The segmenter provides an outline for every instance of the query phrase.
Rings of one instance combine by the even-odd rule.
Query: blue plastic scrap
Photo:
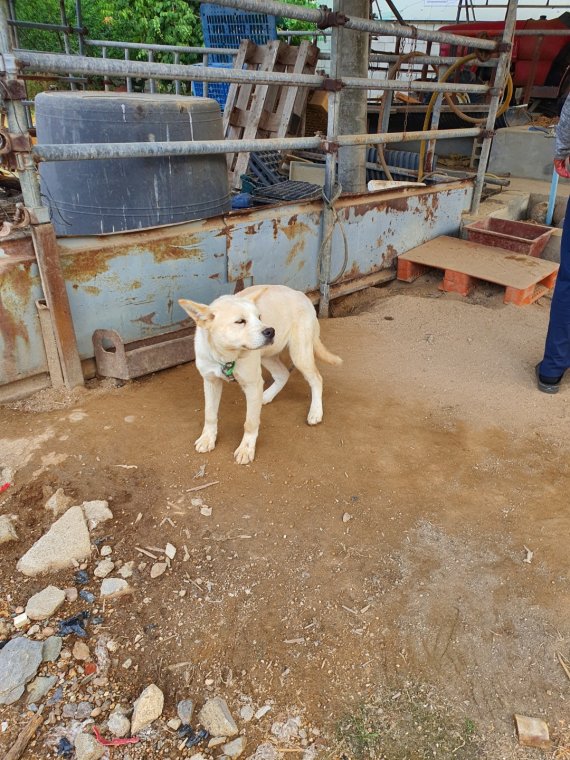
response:
[[[87,637],[87,633],[85,629],[85,625],[86,621],[89,617],[89,611],[83,611],[67,619],[60,621],[57,635],[62,636],[73,634],[83,638]]]
[[[62,737],[59,742],[57,746],[57,755],[64,758],[71,758],[74,753],[74,748],[70,741],[66,738]]]

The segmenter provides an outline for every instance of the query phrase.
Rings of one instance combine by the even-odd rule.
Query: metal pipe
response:
[[[155,94],[156,90],[156,81],[154,78],[150,78],[149,83],[150,94]],[[154,53],[152,50],[148,50],[147,56],[148,60],[148,63],[151,64],[154,62]]]
[[[481,134],[481,128],[476,127],[457,129],[391,133],[376,135],[367,134],[351,135],[338,135],[331,139],[321,136],[240,140],[111,143],[53,144],[34,145],[32,149],[32,157],[38,161],[67,161],[105,159],[140,158],[188,155],[209,155],[239,152],[294,150],[328,148],[348,146],[386,144],[397,142],[407,142],[435,137],[446,139],[477,136]]]
[[[85,39],[86,44],[95,47],[102,47],[128,49],[161,52],[183,53],[201,55],[206,54],[237,55],[239,49],[227,48],[204,47],[190,46],[182,46],[155,44],[136,43],[116,41],[89,39]]]
[[[477,170],[477,175],[474,187],[470,212],[475,215],[479,208],[492,142],[493,132],[503,90],[505,86],[510,67],[513,35],[515,29],[518,0],[509,0],[507,10],[502,38],[503,42],[509,44],[509,50],[500,53],[498,66],[495,73],[494,92],[490,100],[486,126],[486,135],[483,140]]]
[[[388,22],[358,18],[348,18],[344,28],[390,36],[446,43],[485,50],[496,50],[498,45],[495,41],[458,35],[447,32],[432,31]],[[327,11],[268,0],[219,0],[218,4],[244,11],[267,13],[271,15],[311,22],[318,24],[326,23]],[[207,0],[198,0],[204,2]]]
[[[66,25],[37,22],[14,20],[8,19],[6,23],[12,27],[27,29],[36,29],[45,31],[66,32],[78,34],[84,30],[77,27]]]
[[[232,69],[126,61],[114,59],[85,57],[27,51],[17,51],[17,58],[19,62],[37,71],[61,72],[66,73],[73,72],[85,74],[112,76],[126,76],[174,80],[248,83],[299,86],[320,89],[329,78],[319,75]],[[373,90],[409,90],[429,92],[433,91],[487,93],[490,88],[486,85],[444,83],[420,81],[383,80],[371,78],[344,77],[339,80],[341,86],[358,89]]]
[[[84,55],[84,34],[85,30],[83,29],[82,18],[81,0],[75,0],[75,6],[76,20],[77,28],[81,29],[77,34],[78,38],[78,45],[79,55]]]
[[[65,4],[65,0],[59,0],[60,12],[60,16],[62,25],[66,27],[65,31],[63,32],[64,48],[66,54],[69,55],[71,54],[71,48],[69,38],[69,26],[67,18]],[[71,74],[70,73],[69,78],[70,90],[76,90],[77,88],[74,82]]]
[[[134,92],[133,91],[132,78],[130,77],[126,77],[126,88],[128,93]],[[130,59],[130,53],[128,48],[124,50],[124,57],[125,61],[129,61]]]

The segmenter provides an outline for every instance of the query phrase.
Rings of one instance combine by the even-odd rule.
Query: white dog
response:
[[[219,297],[209,306],[182,299],[178,302],[196,323],[195,348],[196,365],[204,381],[205,407],[205,422],[203,430],[195,445],[198,452],[212,451],[216,445],[218,412],[224,381],[238,381],[246,397],[247,408],[243,439],[235,452],[235,460],[242,465],[254,460],[262,404],[271,402],[288,381],[289,372],[278,356],[287,347],[293,363],[301,372],[311,387],[311,403],[307,419],[309,425],[315,425],[322,421],[322,378],[315,365],[315,356],[330,364],[341,364],[342,360],[327,350],[319,338],[320,328],[312,302],[302,293],[280,285],[249,287],[238,294]],[[270,373],[274,382],[263,391],[262,364]]]

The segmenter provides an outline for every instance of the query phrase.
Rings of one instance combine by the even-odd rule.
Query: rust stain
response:
[[[300,252],[304,251],[306,243],[306,239],[302,238],[295,243],[291,248],[287,256],[286,261],[286,266],[290,266]]]
[[[397,259],[398,253],[397,249],[391,244],[387,244],[386,251],[384,257],[384,262],[391,264]]]
[[[300,260],[297,264],[297,271],[301,271],[304,267],[306,262],[304,261],[306,260]]]
[[[140,322],[149,325],[153,325],[154,323],[154,318],[156,314],[156,312],[154,311],[142,316],[132,320],[130,321],[135,322]]]
[[[0,296],[0,330],[3,340],[3,363],[7,377],[15,377],[18,373],[18,368],[16,358],[17,342],[18,338],[22,339],[25,343],[29,345],[29,336],[23,320],[17,318],[16,314],[5,306],[1,294]]]
[[[95,286],[84,286],[83,289],[87,294],[96,296],[100,294],[100,288],[99,288]]]
[[[289,241],[300,235],[310,234],[313,231],[310,226],[303,222],[299,222],[297,215],[293,215],[288,221],[286,225],[281,226],[281,230],[286,236]]]
[[[27,304],[32,296],[33,278],[31,271],[32,261],[20,262],[16,265],[10,266],[10,261],[0,269],[0,281],[5,294],[13,295],[23,302]]]
[[[138,289],[142,287],[142,284],[140,280],[135,280],[131,283],[130,288],[132,290]]]
[[[214,273],[210,275],[209,274],[209,279],[218,279],[220,275],[219,273]]]
[[[279,230],[279,225],[276,219],[272,219],[273,235],[273,239],[276,240],[278,236]]]
[[[252,270],[253,260],[247,260],[249,261],[241,262],[236,271],[233,272],[233,281],[240,282],[238,281],[252,276],[251,270]]]
[[[262,222],[257,222],[259,223],[249,225],[246,227],[245,232],[246,235],[255,235],[260,229],[262,225]]]

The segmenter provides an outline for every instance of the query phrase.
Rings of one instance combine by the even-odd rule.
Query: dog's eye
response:
[[[246,322],[246,320],[244,319],[239,319],[241,320],[236,320],[235,324],[245,324]]]

